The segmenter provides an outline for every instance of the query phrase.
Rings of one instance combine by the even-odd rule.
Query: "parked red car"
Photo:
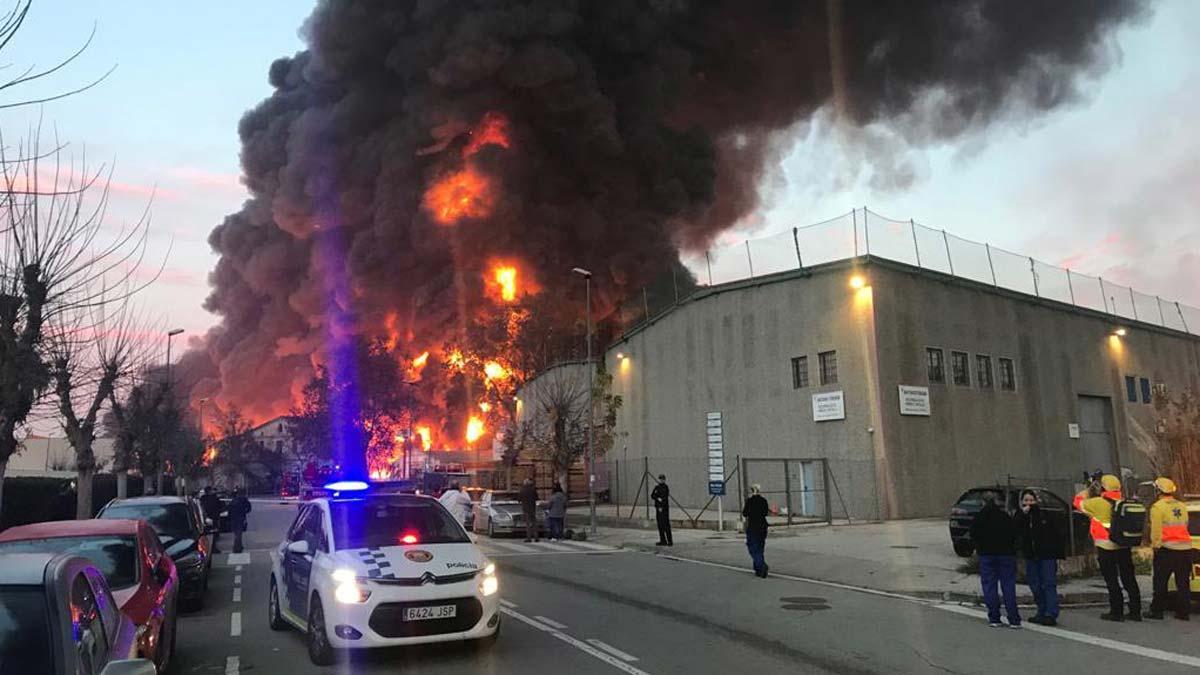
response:
[[[137,520],[98,519],[46,522],[14,527],[0,533],[0,554],[21,553],[69,553],[88,558],[105,577],[114,599],[122,611],[138,628],[139,655],[153,661],[160,672],[165,670],[174,651],[179,580],[173,560],[164,551],[155,532],[146,522]]]

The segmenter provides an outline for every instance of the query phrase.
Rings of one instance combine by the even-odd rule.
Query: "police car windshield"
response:
[[[362,500],[329,502],[331,522],[336,549],[373,548],[403,545],[406,537],[413,536],[418,544],[465,543],[470,541],[462,527],[436,502],[429,500],[413,500],[368,499]]]

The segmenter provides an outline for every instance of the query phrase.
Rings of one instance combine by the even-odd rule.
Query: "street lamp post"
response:
[[[588,498],[589,506],[589,523],[591,533],[595,534],[597,530],[595,491],[595,462],[593,436],[594,432],[594,365],[592,361],[592,324],[590,294],[590,282],[593,274],[585,269],[577,267],[571,271],[584,277],[585,281],[585,297],[586,307],[585,311],[587,339],[586,349],[588,396],[587,442]]]
[[[173,387],[173,383],[171,379],[171,343],[173,337],[183,333],[185,329],[179,328],[169,330],[166,334],[167,338],[166,373],[166,384],[168,397],[171,405],[174,406]],[[163,460],[160,449],[159,465],[156,477],[156,494],[162,495],[163,473]]]
[[[202,462],[207,458],[209,462],[209,483],[210,487],[215,483],[212,463],[212,459],[208,459],[208,445],[205,435],[205,417],[204,419],[205,406],[209,399],[207,397],[199,399],[199,431],[201,436],[202,454]]]

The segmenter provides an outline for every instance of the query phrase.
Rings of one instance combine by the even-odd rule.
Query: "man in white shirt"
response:
[[[449,488],[440,496],[439,501],[461,525],[466,522],[466,517],[473,505],[471,498],[465,491],[462,491],[458,482],[452,482]]]

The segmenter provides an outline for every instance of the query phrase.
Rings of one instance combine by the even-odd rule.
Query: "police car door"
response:
[[[308,505],[303,508],[288,534],[287,541],[283,543],[281,566],[285,596],[284,601],[289,611],[298,614],[301,618],[305,617],[306,600],[304,596],[308,591],[308,572],[299,573],[303,570],[304,557],[308,557],[308,569],[311,570],[312,549],[304,556],[288,550],[289,544],[306,539],[304,535],[306,524],[317,507]]]
[[[318,554],[328,552],[328,545],[324,534],[323,513],[319,507],[311,506],[302,526],[301,536],[308,545],[309,553],[304,556],[294,556],[292,571],[293,590],[291,611],[299,616],[307,617],[310,594],[310,579],[312,571],[313,561]]]

